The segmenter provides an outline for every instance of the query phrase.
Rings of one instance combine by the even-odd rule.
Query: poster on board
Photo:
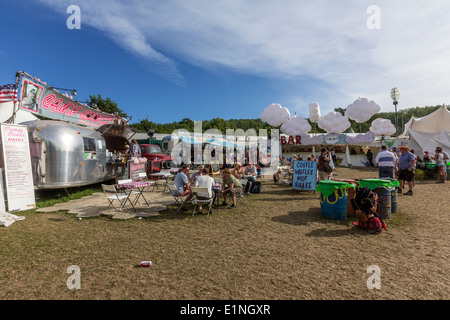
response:
[[[292,185],[294,190],[315,191],[317,186],[317,165],[316,161],[295,161],[293,171],[293,183]]]
[[[35,197],[31,161],[27,127],[23,125],[6,124],[2,123],[0,128],[2,147],[2,152],[3,160],[6,192],[7,198],[8,210],[11,211],[20,210],[18,211],[29,210],[35,208]]]
[[[147,166],[146,162],[135,163],[129,159],[128,164],[129,179],[133,179],[131,180],[134,181],[140,180],[140,178],[139,174],[142,173],[146,173],[146,166]]]

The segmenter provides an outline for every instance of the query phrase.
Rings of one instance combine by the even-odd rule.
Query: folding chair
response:
[[[174,201],[172,205],[172,209],[169,210],[173,211],[172,210],[175,205],[179,205],[179,206],[176,212],[177,212],[180,210],[184,203],[188,195],[184,196],[176,195],[173,194],[178,191],[177,190],[175,186],[169,184],[168,186],[169,190],[172,195],[174,199]]]
[[[116,187],[113,185],[109,185],[101,184],[102,188],[105,195],[105,196],[109,202],[108,210],[111,206],[116,210],[114,211],[119,212],[119,210],[121,210],[125,209],[125,204],[128,198],[128,196],[126,195],[117,193]],[[114,201],[118,201],[119,203],[118,209],[114,204]]]
[[[246,204],[243,199],[244,197],[244,192],[243,190],[238,194],[236,194],[236,200],[240,202],[246,206]],[[232,199],[231,193],[229,195],[228,193],[228,197],[230,198],[231,201]]]
[[[152,190],[153,192],[156,185],[155,181],[149,180],[146,173],[141,172],[140,174],[139,172],[139,181],[141,181],[149,183],[149,186],[144,188],[144,192],[147,187],[149,190],[152,185],[153,185],[153,189]]]
[[[214,198],[215,197],[213,197],[206,199],[198,199],[198,194],[208,194],[208,188],[193,187],[192,189],[193,195],[194,193],[194,198],[192,201],[193,204],[195,204],[193,212],[193,216],[195,216],[195,211],[199,203],[207,203],[208,205],[208,217],[211,211]]]

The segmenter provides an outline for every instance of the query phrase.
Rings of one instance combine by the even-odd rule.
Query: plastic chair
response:
[[[198,194],[208,194],[208,188],[193,187],[192,190],[194,197],[192,201],[193,204],[195,204],[193,212],[193,216],[195,216],[195,212],[197,207],[199,203],[207,203],[208,205],[208,217],[212,209],[212,205],[214,198],[214,197],[209,198],[205,199],[200,199],[198,198]]]

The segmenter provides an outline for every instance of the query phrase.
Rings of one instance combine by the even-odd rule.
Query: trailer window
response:
[[[83,137],[84,149],[84,154],[85,158],[89,159],[96,158],[96,148],[95,139],[91,138]]]

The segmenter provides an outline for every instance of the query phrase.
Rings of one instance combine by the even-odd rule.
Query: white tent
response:
[[[410,121],[405,124],[405,130],[402,136],[409,139],[408,144],[410,148],[414,149],[416,154],[422,155],[424,151],[428,151],[433,154],[435,149],[438,145],[445,151],[449,153],[450,151],[450,112],[444,105],[433,113],[421,118],[412,117]]]
[[[12,102],[3,102],[5,103],[0,103],[0,122],[3,123],[10,119],[13,115],[14,107],[14,103]],[[32,121],[37,120],[37,116],[36,118],[32,113],[22,110],[17,110],[18,108],[18,103],[17,101],[15,108],[16,106],[16,113],[14,121],[9,123],[16,124],[18,124],[27,121]]]

